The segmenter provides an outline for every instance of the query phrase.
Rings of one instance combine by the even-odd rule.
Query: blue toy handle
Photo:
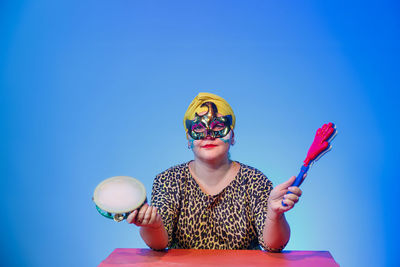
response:
[[[309,165],[307,166],[302,165],[301,169],[298,175],[295,180],[291,186],[298,186],[296,187],[300,186],[303,180],[303,176],[306,174],[309,169]],[[287,206],[282,200],[282,205],[286,207]],[[289,191],[288,190],[287,194],[293,193]]]

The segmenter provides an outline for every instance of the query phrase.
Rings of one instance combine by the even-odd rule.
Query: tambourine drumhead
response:
[[[144,202],[146,198],[146,194],[144,185],[138,180],[134,178],[126,176],[116,176],[107,179],[101,182],[96,188],[94,192],[93,200],[98,207],[107,212],[112,213],[127,213],[132,211],[136,209],[141,206]]]

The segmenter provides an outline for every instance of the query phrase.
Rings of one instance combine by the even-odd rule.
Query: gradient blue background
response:
[[[398,173],[396,167],[399,161],[399,41],[399,3],[395,1],[142,1],[125,0],[53,1],[48,0],[20,1],[0,1],[0,28],[1,190],[2,216],[1,223],[1,266],[96,266],[117,247],[146,247],[134,226],[105,219],[98,214],[91,200],[94,188],[103,179],[118,175],[129,175],[142,180],[150,194],[153,177],[170,166],[190,160],[193,156],[187,148],[182,122],[183,115],[192,98],[200,91],[214,92],[227,99],[237,114],[236,145],[231,149],[232,158],[261,169],[276,185],[297,173],[317,128],[327,121],[335,122],[339,131],[332,151],[314,165],[302,187],[304,195],[297,207],[286,215],[293,231],[287,250],[329,250],[341,266],[393,266],[397,264],[398,220]]]

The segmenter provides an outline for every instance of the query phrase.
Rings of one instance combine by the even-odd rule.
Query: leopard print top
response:
[[[218,194],[213,196],[205,194],[189,172],[188,162],[170,168],[156,176],[153,184],[151,204],[158,208],[169,237],[168,248],[223,249],[260,249],[260,246],[268,251],[277,252],[281,251],[284,246],[280,248],[270,248],[265,245],[262,238],[263,229],[266,218],[268,197],[272,188],[272,183],[263,173],[252,167],[240,163],[240,169],[233,181]]]

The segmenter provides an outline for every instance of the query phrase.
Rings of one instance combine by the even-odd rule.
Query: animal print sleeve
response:
[[[271,252],[280,252],[285,246],[278,248],[270,248],[264,244],[263,235],[263,231],[265,223],[267,216],[267,211],[268,205],[267,205],[270,193],[273,188],[272,182],[266,177],[263,173],[256,169],[253,176],[250,180],[252,181],[252,198],[253,198],[252,202],[253,208],[252,206],[253,211],[256,229],[259,243],[262,247],[264,249]]]
[[[179,199],[178,201],[179,192],[178,194],[179,189],[173,172],[168,170],[156,176],[153,183],[151,205],[157,207],[159,213],[162,219],[165,228],[168,234],[168,248],[173,247],[173,235],[177,220],[178,216],[178,207]]]

